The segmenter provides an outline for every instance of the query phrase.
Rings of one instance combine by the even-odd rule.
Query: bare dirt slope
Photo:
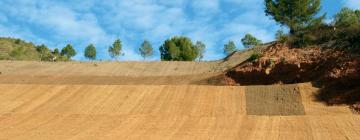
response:
[[[1,84],[0,91],[0,139],[34,139],[38,140],[45,139],[99,139],[358,139],[360,135],[360,116],[352,114],[347,107],[335,109],[343,113],[329,111],[317,113],[317,110],[329,110],[325,104],[312,104],[311,95],[300,90],[297,85],[272,87],[274,91],[283,91],[284,96],[291,98],[282,98],[289,101],[295,97],[303,97],[298,101],[304,106],[304,113],[300,115],[249,115],[249,101],[246,94],[259,94],[258,91],[266,92],[269,87],[259,86],[249,88],[256,88],[261,90],[246,90],[247,87],[207,86],[159,86],[93,85],[51,85]],[[289,91],[294,88],[301,91],[297,92]],[[271,103],[264,103],[268,105],[278,105]],[[314,90],[308,87],[307,90]]]
[[[271,139],[360,139],[360,115],[356,115],[345,105],[328,106],[324,103],[318,101],[319,89],[315,88],[310,84],[277,85],[263,86],[208,86],[214,82],[209,80],[243,64],[251,55],[251,51],[237,52],[222,60],[210,62],[92,62],[88,63],[74,62],[65,63],[61,62],[54,63],[15,61],[0,61],[0,139],[39,140],[88,139],[197,139]]]
[[[245,51],[243,52],[237,52],[227,57],[227,59],[208,62],[47,62],[25,61],[0,61],[0,83],[31,84],[95,84],[130,85],[160,85],[171,85],[202,84],[208,84],[207,79],[221,74],[228,69],[234,67],[238,64],[243,62],[248,59],[251,54],[251,51]]]
[[[75,76],[121,76],[138,77],[151,76],[174,76],[191,75],[209,73],[215,73],[222,72],[230,68],[234,67],[248,59],[251,54],[251,51],[246,51],[242,52],[236,52],[232,54],[223,60],[203,62],[185,62],[173,61],[151,62],[48,62],[26,61],[0,61],[0,70],[2,73],[2,75],[17,75],[40,76]]]

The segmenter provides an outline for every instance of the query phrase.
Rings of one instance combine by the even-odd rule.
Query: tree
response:
[[[354,10],[347,8],[342,8],[341,11],[334,16],[334,20],[335,26],[342,27],[346,27],[357,24],[360,24],[360,10]]]
[[[166,61],[192,61],[196,59],[198,55],[198,51],[197,49],[190,39],[186,37],[174,37],[170,39],[169,39],[164,42],[159,49],[161,54],[161,60]]]
[[[197,47],[198,53],[198,58],[200,62],[202,59],[203,59],[205,51],[206,45],[200,41],[197,41],[195,45],[196,49]]]
[[[84,56],[90,60],[95,60],[96,58],[96,49],[94,45],[92,44],[88,45],[85,49],[85,51]]]
[[[235,43],[233,41],[229,41],[228,43],[224,45],[224,53],[227,55],[229,55],[237,50],[236,47]]]
[[[283,30],[278,30],[276,33],[276,40],[281,43],[285,43],[287,39],[287,37]]]
[[[113,45],[108,48],[108,51],[111,57],[112,58],[117,60],[120,55],[123,55],[121,51],[122,51],[122,46],[121,41],[122,40],[118,39],[114,41]]]
[[[60,53],[58,48],[55,48],[52,53],[53,54],[56,56],[59,56]]]
[[[41,45],[36,47],[36,49],[39,53],[43,54],[51,51],[49,49],[46,45],[43,44]]]
[[[153,48],[149,41],[145,40],[141,45],[139,49],[139,51],[141,55],[144,59],[144,61],[147,57],[151,57],[153,54]]]
[[[262,44],[262,42],[263,41],[259,40],[250,34],[246,34],[242,40],[241,40],[245,48],[251,48],[258,45]]]
[[[51,56],[52,56],[51,53],[50,49],[45,45],[43,44],[41,45],[36,47],[36,49],[40,56],[41,61],[49,61]]]
[[[61,51],[61,56],[66,56],[68,59],[72,59],[70,58],[76,55],[76,52],[71,44],[67,44],[66,47],[64,47]]]
[[[282,25],[287,25],[290,29],[290,33],[293,34],[297,31],[305,27],[312,22],[319,11],[320,9],[320,0],[265,0],[265,12],[267,16],[272,16],[274,20]],[[326,16],[323,16],[319,18],[323,18]]]

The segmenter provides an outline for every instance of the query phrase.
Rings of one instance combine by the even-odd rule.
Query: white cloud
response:
[[[105,32],[98,24],[98,21],[96,17],[93,13],[79,13],[59,3],[52,2],[46,1],[34,1],[23,0],[12,2],[4,1],[4,6],[11,17],[14,17],[20,24],[19,26],[15,26],[7,25],[7,34],[13,37],[17,37],[25,39],[34,40],[39,43],[45,43],[51,47],[49,48],[57,47],[61,47],[68,43],[79,43],[75,46],[78,52],[82,51],[86,44],[93,43],[97,45],[103,45],[103,41],[104,42],[110,41],[113,37]],[[46,36],[37,34],[38,31],[45,31],[49,32],[45,35]],[[47,38],[43,40],[39,38]],[[37,29],[38,27],[43,29]],[[38,41],[41,40],[42,42]]]
[[[126,1],[110,0],[91,0],[87,1],[79,0],[66,1],[28,0],[1,0],[0,5],[5,8],[0,9],[0,13],[7,13],[4,15],[0,14],[0,21],[13,20],[20,24],[11,26],[0,23],[0,31],[4,31],[6,35],[25,37],[24,39],[44,38],[44,42],[58,46],[62,46],[67,43],[75,43],[78,51],[77,59],[84,59],[81,53],[86,45],[90,43],[94,43],[100,53],[101,59],[108,59],[107,48],[112,43],[115,38],[120,38],[123,42],[125,56],[121,59],[130,60],[141,60],[141,56],[137,54],[137,46],[145,39],[150,40],[153,44],[154,50],[157,51],[162,42],[166,39],[176,35],[183,35],[191,37],[194,42],[198,40],[202,41],[206,44],[208,49],[205,56],[206,59],[218,59],[224,55],[218,52],[222,50],[223,44],[230,39],[235,40],[239,45],[241,39],[245,33],[251,33],[255,36],[265,41],[270,41],[273,37],[273,32],[277,26],[267,17],[263,13],[263,7],[262,0],[156,0],[130,0]],[[229,4],[231,7],[224,7],[224,4]],[[45,31],[45,35],[40,33]],[[159,59],[159,56],[153,59]],[[10,29],[2,29],[6,27]]]
[[[24,6],[20,10],[16,10],[17,15],[22,15],[22,18],[28,22],[36,23],[44,27],[54,31],[54,37],[59,39],[74,40],[88,40],[93,43],[98,44],[102,41],[109,36],[104,32],[102,28],[98,26],[96,17],[91,13],[86,13],[82,14],[76,13],[72,10],[66,7],[65,7],[51,3],[46,3],[41,5],[41,7],[37,7],[38,3]]]
[[[199,15],[204,16],[204,15],[209,16],[216,13],[220,12],[219,5],[220,7],[220,4],[218,0],[195,0],[193,1],[192,2],[192,8],[194,9],[194,13]]]

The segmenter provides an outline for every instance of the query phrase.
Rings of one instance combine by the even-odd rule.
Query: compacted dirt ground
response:
[[[263,96],[252,97],[249,99],[248,94],[263,94],[269,93],[273,96],[272,91],[266,92],[270,87],[265,86],[247,87],[207,86],[194,86],[189,85],[177,86],[145,85],[141,86],[119,85],[55,85],[1,84],[0,89],[0,115],[0,139],[87,139],[212,139],[358,139],[360,135],[360,116],[351,113],[348,107],[344,106],[330,107],[312,100],[311,92],[302,91],[298,85],[271,87],[274,91],[281,91],[285,98],[280,95],[275,95],[283,100],[288,107],[281,107],[276,103],[258,102]],[[265,106],[272,111],[257,109]],[[256,103],[248,103],[256,101],[251,98],[259,98]],[[291,113],[282,114],[286,110]],[[255,88],[260,90],[246,90]],[[294,88],[298,91],[292,92]],[[312,90],[309,86],[307,90]]]
[[[85,63],[74,62],[68,63],[48,63],[34,62],[0,61],[0,140],[14,139],[27,140],[32,139],[36,140],[91,139],[185,139],[292,139],[360,139],[360,115],[354,114],[347,105],[330,106],[316,99],[320,89],[313,87],[310,83],[286,85],[248,86],[213,86],[207,78],[218,75],[246,60],[249,56],[249,52],[235,53],[226,59],[212,62],[152,62],[148,63],[132,62],[113,63],[107,62]]]

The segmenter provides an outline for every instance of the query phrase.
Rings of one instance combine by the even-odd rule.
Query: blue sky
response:
[[[230,40],[234,41],[239,49],[243,49],[240,40],[246,33],[250,33],[265,42],[273,40],[275,32],[281,27],[264,14],[264,9],[263,0],[0,0],[0,36],[21,38],[36,44],[45,44],[51,48],[61,48],[69,43],[73,45],[78,54],[73,58],[77,60],[85,60],[83,56],[83,50],[88,44],[92,43],[96,46],[98,53],[98,59],[106,60],[110,58],[106,50],[116,38],[120,38],[123,44],[123,48],[125,55],[120,58],[121,60],[136,61],[142,59],[138,52],[138,48],[144,39],[150,40],[155,50],[155,56],[150,60],[159,60],[159,55],[158,48],[162,43],[166,39],[176,35],[189,36],[194,42],[198,40],[203,42],[208,46],[205,55],[205,60],[215,60],[224,57],[223,50],[223,45]],[[327,12],[329,22],[335,13],[345,6],[355,9],[360,9],[360,0],[322,0],[322,12]]]

